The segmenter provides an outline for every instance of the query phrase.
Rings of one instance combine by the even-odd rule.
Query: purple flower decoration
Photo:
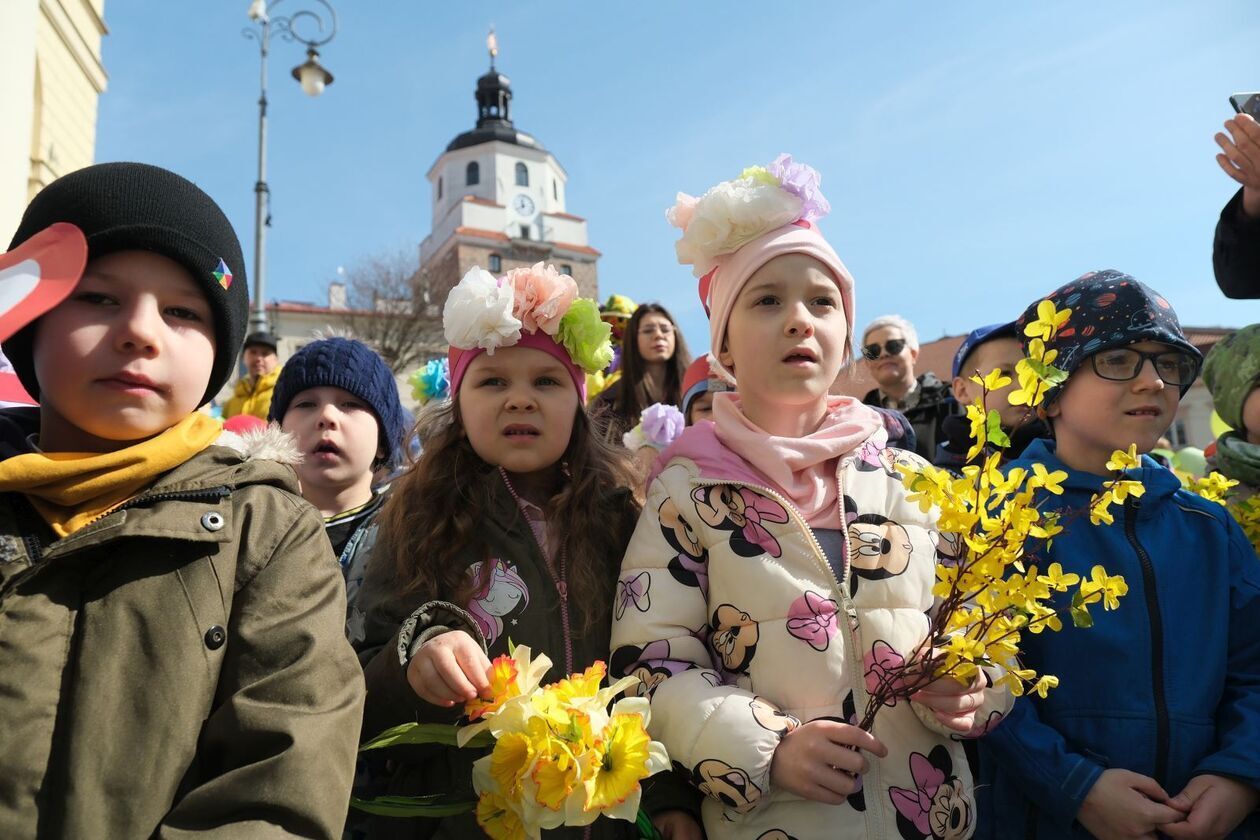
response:
[[[794,162],[790,154],[780,154],[766,169],[780,181],[783,189],[802,199],[802,219],[812,223],[828,215],[831,210],[830,204],[823,195],[820,189],[821,176],[816,170],[805,164]]]
[[[641,415],[641,423],[643,432],[650,444],[657,448],[664,448],[673,443],[681,434],[685,426],[685,419],[679,409],[672,405],[657,403],[645,408]]]

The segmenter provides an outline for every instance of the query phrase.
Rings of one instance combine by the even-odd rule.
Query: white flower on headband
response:
[[[515,297],[512,285],[501,285],[492,274],[478,267],[472,267],[449,293],[443,311],[444,336],[450,345],[462,350],[481,348],[492,354],[497,347],[514,345],[519,341],[522,322],[512,314]]]
[[[698,199],[682,193],[678,195],[676,205],[667,211],[666,216],[670,223],[683,229],[683,235],[675,244],[679,263],[692,265],[695,277],[702,277],[714,267],[718,257],[734,252],[744,245],[770,231],[802,218],[802,199],[781,187],[776,179],[752,175],[719,183]]]

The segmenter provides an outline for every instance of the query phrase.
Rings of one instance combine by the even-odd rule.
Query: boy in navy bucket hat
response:
[[[1059,352],[1053,364],[1070,375],[1042,405],[1055,437],[1036,441],[1009,467],[1064,472],[1059,496],[1040,490],[1036,503],[1045,511],[1060,511],[1063,528],[1037,560],[1060,565],[1063,574],[1089,578],[1096,563],[1125,579],[1128,589],[1117,610],[1097,612],[1088,631],[1066,623],[1060,632],[1031,635],[1022,642],[1021,659],[1030,669],[1059,676],[1061,683],[1047,698],[1020,697],[1006,720],[980,741],[981,773],[978,838],[1006,838],[1014,825],[1041,839],[1091,836],[1254,837],[1260,794],[1260,604],[1260,560],[1225,507],[1182,489],[1179,478],[1147,456],[1123,475],[1144,485],[1140,497],[1131,495],[1113,521],[1092,525],[1086,516],[1092,496],[1117,474],[1106,466],[1114,449],[1149,452],[1174,419],[1178,403],[1197,375],[1202,356],[1185,337],[1169,301],[1131,277],[1115,270],[1087,274],[1045,297],[1069,315],[1046,349]],[[1017,321],[1022,341],[1029,342],[1024,326],[1038,318],[1038,300]]]

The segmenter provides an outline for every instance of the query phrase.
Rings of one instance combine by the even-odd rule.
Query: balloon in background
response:
[[[1210,428],[1214,438],[1219,438],[1232,429],[1220,416],[1214,409],[1210,418]]]

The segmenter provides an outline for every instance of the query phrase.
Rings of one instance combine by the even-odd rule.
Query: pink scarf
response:
[[[819,428],[806,436],[797,438],[774,436],[757,426],[744,415],[738,395],[734,393],[720,393],[714,396],[713,405],[717,437],[722,444],[753,466],[773,482],[775,489],[791,501],[812,527],[838,529],[842,528],[837,501],[836,460],[855,450],[883,425],[876,412],[853,397],[828,396],[828,411]]]

